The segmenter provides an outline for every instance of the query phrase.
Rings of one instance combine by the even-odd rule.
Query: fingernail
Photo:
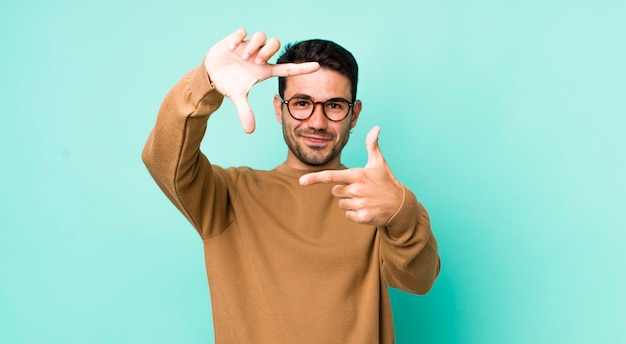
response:
[[[256,58],[255,61],[255,63],[261,65],[265,63],[263,60],[264,59],[258,58]]]
[[[250,56],[248,53],[243,53],[241,57],[243,60],[248,60]]]

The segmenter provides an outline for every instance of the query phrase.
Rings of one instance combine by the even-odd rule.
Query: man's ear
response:
[[[355,127],[361,111],[362,109],[362,103],[360,100],[356,100],[355,104],[353,106],[352,112],[353,110],[352,117],[350,127],[353,128]]]
[[[279,95],[275,95],[274,98],[273,102],[275,113],[276,118],[278,122],[282,124],[282,108],[283,104],[281,99]]]

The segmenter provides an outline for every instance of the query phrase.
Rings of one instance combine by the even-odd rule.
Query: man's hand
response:
[[[254,115],[248,103],[248,93],[254,84],[274,76],[289,76],[314,72],[319,69],[319,64],[315,62],[292,64],[268,64],[267,61],[280,49],[280,43],[275,37],[267,40],[265,34],[261,32],[255,33],[246,41],[247,32],[243,29],[238,29],[213,46],[205,57],[204,64],[211,81],[219,92],[231,99],[237,109],[242,126],[246,133],[252,133],[255,128]]]
[[[377,226],[384,225],[394,216],[402,205],[404,194],[403,186],[396,180],[383,157],[378,144],[378,137],[381,128],[376,126],[367,134],[366,145],[368,153],[368,162],[364,168],[358,168],[342,170],[330,170],[306,174],[300,178],[300,185],[309,185],[317,183],[337,183],[332,189],[332,195],[339,199],[339,208],[346,210],[346,217],[358,223]]]

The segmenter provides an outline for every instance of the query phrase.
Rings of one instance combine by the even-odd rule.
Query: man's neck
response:
[[[322,165],[311,165],[304,162],[299,159],[290,152],[289,151],[285,165],[289,167],[297,170],[310,171],[332,170],[341,168],[340,156],[338,156],[327,163]]]

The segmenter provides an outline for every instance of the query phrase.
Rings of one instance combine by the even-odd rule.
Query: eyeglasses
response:
[[[309,98],[301,97],[294,97],[290,99],[281,101],[287,106],[289,114],[296,120],[307,120],[313,113],[317,104],[322,104],[322,110],[327,119],[331,121],[338,122],[346,118],[354,104],[343,98],[335,98],[322,102],[315,102]]]

